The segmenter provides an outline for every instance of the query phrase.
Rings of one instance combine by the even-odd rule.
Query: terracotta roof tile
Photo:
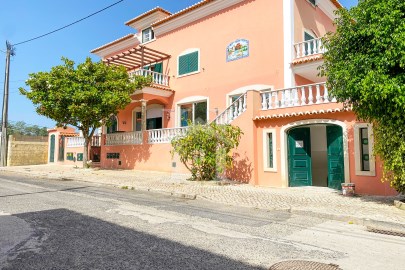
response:
[[[343,7],[338,0],[331,0],[331,1],[338,9],[342,9]]]
[[[323,59],[323,54],[315,54],[317,55],[305,56],[307,57],[298,58],[292,61],[292,65],[295,65],[304,63],[311,62]]]
[[[301,112],[286,113],[274,114],[265,115],[261,116],[257,116],[252,119],[254,120],[261,120],[278,118],[282,118],[300,116],[311,115],[320,114],[335,113],[340,112],[351,111],[351,109],[349,108],[337,108],[333,109],[321,110],[316,110]]]

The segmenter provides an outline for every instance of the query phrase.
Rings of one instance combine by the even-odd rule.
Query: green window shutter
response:
[[[188,68],[188,55],[183,55],[179,57],[179,66],[178,70],[179,75],[181,75],[189,73]]]
[[[196,51],[194,52],[189,54],[189,60],[188,58],[189,64],[189,72],[193,72],[198,71],[198,51]]]
[[[158,63],[154,65],[154,71],[158,73],[162,73],[163,69],[163,67],[162,63]]]
[[[199,67],[198,58],[198,51],[197,51],[190,53],[179,57],[179,61],[178,65],[179,75],[182,75],[197,71],[198,71]]]

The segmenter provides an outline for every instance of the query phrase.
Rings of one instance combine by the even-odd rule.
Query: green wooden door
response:
[[[342,127],[338,126],[326,126],[327,136],[327,145],[328,167],[328,187],[335,189],[341,189],[341,183],[344,183],[344,162],[343,139],[343,134]]]
[[[289,172],[289,186],[293,187],[298,186],[311,186],[312,184],[311,154],[310,135],[310,128],[296,128],[288,131],[288,150]]]
[[[54,162],[55,150],[55,135],[51,135],[50,140],[50,149],[49,162]]]

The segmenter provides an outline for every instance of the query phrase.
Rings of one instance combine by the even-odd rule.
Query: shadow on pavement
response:
[[[220,255],[148,234],[143,232],[127,228],[108,222],[65,209],[57,209],[45,211],[34,212],[12,215],[30,223],[34,231],[28,239],[11,249],[7,254],[9,259],[0,269],[8,269],[260,269]],[[10,216],[0,216],[0,219],[10,218]]]

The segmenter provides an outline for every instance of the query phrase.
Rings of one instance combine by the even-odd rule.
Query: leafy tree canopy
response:
[[[19,121],[15,122],[12,122],[8,123],[7,127],[7,131],[8,135],[18,135],[37,136],[48,136],[47,128],[45,127],[41,127],[37,125],[30,125],[26,123],[23,121]]]
[[[115,114],[131,102],[130,96],[134,91],[150,84],[151,79],[138,76],[131,80],[125,68],[121,66],[108,66],[101,62],[94,62],[88,57],[84,63],[78,64],[75,68],[75,63],[67,58],[62,58],[63,64],[53,67],[50,72],[40,72],[30,74],[26,83],[30,90],[20,88],[20,93],[24,95],[34,103],[37,113],[55,120],[58,126],[64,126],[71,125],[81,130],[85,139],[84,160],[85,165],[87,161],[87,151],[88,143],[96,128],[101,126],[108,121],[110,115]]]
[[[332,93],[340,101],[351,107],[359,119],[373,123],[375,131],[376,152],[384,161],[385,178],[389,179],[394,187],[400,191],[405,191],[405,119],[404,115],[405,109],[405,0],[364,0],[359,2],[358,6],[354,7],[349,10],[343,9],[338,11],[338,17],[335,21],[337,28],[335,33],[329,33],[323,41],[324,46],[327,50],[324,55],[324,63],[320,70],[320,74],[327,77],[327,84]],[[387,148],[394,153],[388,153]]]

